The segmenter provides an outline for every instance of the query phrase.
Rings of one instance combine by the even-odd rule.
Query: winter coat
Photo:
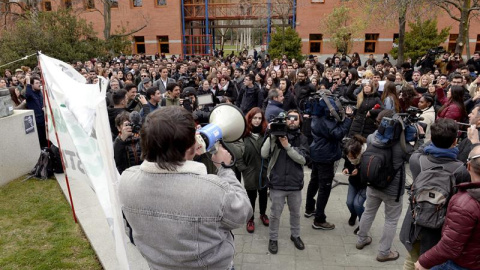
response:
[[[114,157],[116,166],[119,173],[122,174],[124,170],[132,166],[140,165],[142,161],[141,155],[140,138],[137,136],[132,136],[127,138],[124,142],[118,135],[113,144],[114,150]]]
[[[310,146],[310,154],[313,162],[324,163],[332,163],[340,159],[342,155],[341,146],[341,141],[346,135],[352,122],[351,118],[347,118],[342,122],[337,122],[333,117],[321,116],[322,117],[314,116],[313,115],[311,125],[313,140]]]
[[[302,107],[302,103],[305,99],[309,97],[311,93],[315,93],[315,87],[310,82],[306,81],[302,82],[299,82],[295,84],[294,89],[294,93],[297,106],[301,109],[303,109]]]
[[[459,192],[450,200],[440,242],[424,254],[420,256],[419,261],[422,266],[428,269],[444,263],[448,260],[452,260],[453,262],[461,267],[473,270],[480,270],[480,182],[474,182],[472,183],[463,183],[458,186]]]
[[[258,136],[251,134],[243,139],[243,144],[241,141],[233,147],[236,147],[235,154],[237,158],[236,166],[241,173],[242,173],[244,184],[246,190],[251,190],[260,189],[266,185],[267,175],[267,160],[263,160],[262,164],[261,149],[263,141],[263,136],[258,134]],[[261,172],[261,179],[259,177]]]
[[[263,103],[264,95],[262,91],[254,84],[253,88],[249,88],[245,86],[241,89],[239,94],[235,102],[236,106],[240,108],[244,114],[247,114],[252,108],[257,107],[261,108]]]
[[[269,99],[271,100],[268,100],[268,104],[265,110],[265,117],[268,122],[270,122],[277,117],[282,112],[284,112],[283,108],[283,104],[277,101],[273,100]]]
[[[356,134],[358,134],[366,138],[366,137],[374,132],[377,128],[375,124],[375,118],[371,116],[367,118],[366,114],[377,104],[381,105],[382,103],[380,98],[377,94],[373,93],[368,95],[364,95],[364,99],[360,106],[358,107],[349,132],[348,135],[350,137]]]
[[[267,139],[261,148],[262,158],[271,158],[268,166],[269,188],[277,190],[295,191],[303,189],[304,183],[304,172],[303,167],[309,159],[309,151],[308,140],[299,130],[289,131],[287,135],[289,146],[284,149],[274,135],[268,138]],[[271,138],[273,142],[273,147],[271,144]]]
[[[410,205],[406,212],[399,236],[400,240],[405,246],[407,250],[411,250],[414,242],[420,239],[420,254],[422,254],[437,244],[441,236],[441,229],[435,229],[425,228],[414,224]],[[470,182],[470,176],[468,172],[461,162],[445,155],[439,152],[437,153],[431,150],[426,153],[423,148],[421,148],[413,153],[410,158],[409,162],[412,175],[414,182],[416,178],[421,171],[420,164],[420,157],[425,154],[430,164],[422,162],[422,165],[431,167],[437,164],[445,164],[455,162],[455,165],[450,165],[454,168],[457,168],[454,174],[456,181],[456,185],[465,182]],[[453,149],[446,149],[441,151],[456,153]]]

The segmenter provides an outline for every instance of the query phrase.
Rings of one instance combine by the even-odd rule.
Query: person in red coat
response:
[[[423,254],[415,264],[415,268],[419,270],[430,269],[434,270],[455,269],[461,269],[480,270],[480,166],[480,147],[476,146],[470,153],[467,163],[467,168],[471,176],[471,183],[463,183],[457,186],[459,192],[452,197],[449,203],[446,217],[442,233],[442,237],[438,244]],[[469,129],[469,137],[476,138],[478,144],[478,132],[475,127]]]
[[[444,105],[439,109],[437,118],[447,118],[452,119],[458,122],[463,122],[467,115],[466,110],[464,104],[464,88],[461,86],[455,85],[451,86],[447,93],[446,98],[443,93],[443,89],[439,88],[437,90],[437,97],[439,101]]]

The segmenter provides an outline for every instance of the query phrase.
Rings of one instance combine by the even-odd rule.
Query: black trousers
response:
[[[255,207],[257,195],[258,192],[259,202],[260,214],[264,216],[266,211],[268,198],[267,192],[267,188],[265,186],[265,188],[258,190],[247,190],[247,194],[250,200],[253,209],[253,213],[255,213]],[[253,215],[251,219],[253,219],[255,215]]]
[[[310,182],[308,186],[307,192],[306,205],[306,210],[316,210],[315,215],[315,221],[321,223],[327,222],[326,221],[325,209],[331,192],[332,184],[334,176],[334,162],[330,163],[322,163],[312,162],[312,170]],[[318,194],[316,204],[314,198],[318,190]]]

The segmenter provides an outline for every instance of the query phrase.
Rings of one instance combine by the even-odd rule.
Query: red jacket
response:
[[[473,270],[480,270],[480,182],[474,182],[470,183],[463,183],[458,186],[459,192],[452,197],[449,204],[440,242],[421,256],[420,255],[419,261],[422,266],[428,269],[434,266],[442,264],[449,260],[451,260],[461,267]]]
[[[438,114],[437,119],[440,118],[445,118],[452,119],[458,122],[462,122],[464,120],[465,116],[460,107],[456,104],[452,102],[445,96],[444,89],[442,88],[437,88],[436,91],[437,95],[437,99],[444,105],[444,109],[439,113]]]

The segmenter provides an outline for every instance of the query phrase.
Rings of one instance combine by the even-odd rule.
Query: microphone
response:
[[[132,128],[132,132],[138,134],[141,128],[142,124],[142,120],[140,114],[136,111],[132,111],[129,116],[130,124]]]

